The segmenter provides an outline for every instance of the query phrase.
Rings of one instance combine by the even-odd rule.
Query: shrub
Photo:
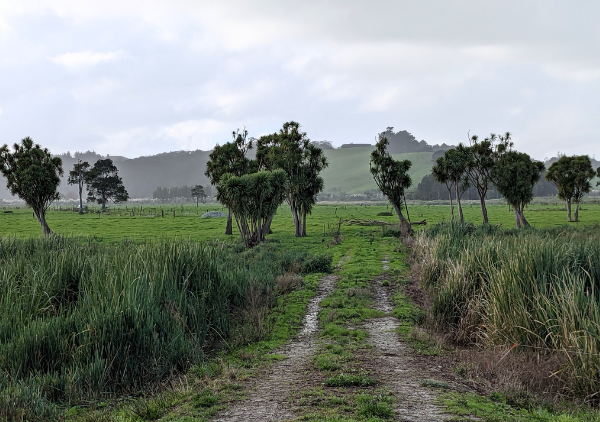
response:
[[[331,273],[332,269],[332,261],[333,259],[331,255],[318,255],[307,258],[302,265],[302,273],[306,274],[313,273]]]
[[[288,273],[278,276],[276,279],[277,288],[280,293],[287,293],[302,285],[303,281],[302,277],[296,274],[292,273]]]

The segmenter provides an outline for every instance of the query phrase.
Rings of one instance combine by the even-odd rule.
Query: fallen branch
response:
[[[390,223],[382,221],[375,220],[353,219],[355,220],[342,220],[343,223],[351,225],[358,224],[356,225],[366,226],[387,225],[391,224]]]

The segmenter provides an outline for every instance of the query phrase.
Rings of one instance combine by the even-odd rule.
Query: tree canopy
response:
[[[200,185],[196,185],[191,189],[191,193],[192,197],[196,199],[196,201],[197,207],[200,200],[204,201],[204,199],[206,195],[204,191],[204,187]]]
[[[493,133],[482,141],[475,135],[470,137],[469,158],[466,170],[466,175],[469,179],[470,185],[475,187],[479,197],[483,220],[484,225],[489,223],[485,198],[492,182],[492,169],[502,153],[512,146],[511,137],[511,132],[507,132],[503,135],[497,135]]]
[[[20,144],[14,143],[12,152],[6,144],[0,148],[0,171],[7,180],[7,187],[12,195],[16,195],[23,200],[31,207],[36,218],[40,224],[44,235],[49,236],[52,232],[46,222],[45,213],[52,202],[59,199],[60,195],[57,190],[60,183],[60,178],[63,174],[62,161],[59,157],[52,157],[49,151],[38,144],[34,144],[30,137],[25,137]]]
[[[122,179],[118,174],[118,170],[110,158],[98,160],[94,165],[87,173],[86,178],[86,182],[88,193],[87,200],[96,202],[102,205],[102,210],[106,209],[106,201],[111,200],[116,203],[127,201],[129,196],[123,184]]]
[[[287,188],[287,176],[284,170],[277,169],[272,171],[264,171],[238,176],[228,173],[223,175],[217,187],[217,199],[223,204],[232,210],[241,236],[246,246],[251,247],[264,240],[269,228],[272,219],[285,197]]]
[[[451,220],[454,221],[454,209],[452,191],[454,187],[455,182],[450,176],[449,166],[446,159],[445,155],[437,158],[435,164],[432,168],[432,175],[435,180],[439,183],[445,185],[448,191],[449,198],[450,202],[451,214]]]
[[[401,231],[402,235],[406,236],[412,233],[412,229],[410,224],[402,214],[402,204],[405,199],[405,192],[411,186],[412,182],[411,178],[408,172],[412,165],[411,161],[407,160],[398,161],[393,159],[391,154],[386,150],[389,143],[385,136],[380,136],[374,150],[371,154],[370,167],[370,171],[377,185],[381,191],[388,199],[395,209],[400,221]]]
[[[83,162],[79,159],[78,162],[74,164],[73,169],[69,172],[68,176],[67,183],[71,185],[78,185],[79,203],[79,214],[83,214],[83,198],[82,194],[85,183],[86,177],[89,170],[90,164],[86,161]]]
[[[575,222],[579,221],[579,204],[582,198],[585,194],[589,193],[592,187],[591,180],[597,175],[593,168],[589,156],[561,156],[558,160],[551,164],[545,176],[547,180],[553,183],[558,188],[558,197],[566,202],[568,222],[572,222],[571,211],[571,203],[573,199],[576,203]]]
[[[210,179],[210,183],[214,186],[218,185],[225,174],[231,174],[238,177],[248,173],[256,171],[256,164],[246,156],[248,151],[253,148],[253,138],[248,138],[248,132],[245,128],[243,131],[232,131],[233,141],[222,145],[217,145],[210,154],[206,167],[205,175]],[[232,235],[232,218],[231,209],[228,209],[228,215],[225,235]]]
[[[566,202],[567,214],[567,218],[569,222],[572,221],[571,208],[571,203],[574,192],[574,175],[572,169],[572,157],[562,156],[558,160],[551,164],[546,173],[545,178],[556,186],[558,190],[558,197]]]
[[[592,187],[591,182],[596,175],[591,163],[590,157],[586,155],[574,156],[572,164],[574,176],[574,187],[573,198],[576,203],[575,218],[575,222],[579,222],[579,207],[582,197],[590,192]]]
[[[285,123],[279,132],[261,137],[257,142],[257,149],[256,160],[258,168],[269,170],[280,169],[284,170],[287,176],[287,182],[286,200],[290,206],[295,228],[295,236],[306,236],[306,220],[316,202],[318,193],[323,190],[324,182],[319,174],[328,164],[322,149],[314,145],[307,136],[306,132],[301,132],[299,123],[292,121]]]
[[[436,164],[432,170],[432,173],[440,183],[445,183],[448,188],[451,184],[454,188],[458,207],[460,223],[464,222],[464,217],[460,200],[462,195],[469,185],[469,180],[467,176],[467,169],[472,165],[473,161],[470,149],[462,144],[459,144],[457,147],[447,150],[444,155],[436,160]]]
[[[493,169],[492,175],[496,186],[499,192],[514,209],[517,229],[523,226],[530,226],[523,214],[524,207],[533,199],[533,187],[540,178],[540,174],[546,168],[542,162],[532,160],[528,154],[510,150],[502,154]]]

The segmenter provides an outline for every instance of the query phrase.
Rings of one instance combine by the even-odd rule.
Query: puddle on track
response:
[[[338,277],[332,274],[321,277],[317,295],[311,299],[307,307],[307,311],[303,320],[303,327],[297,337],[285,346],[273,352],[286,356],[285,360],[272,365],[267,376],[257,379],[248,399],[235,403],[228,409],[216,416],[212,421],[216,422],[253,421],[279,421],[291,419],[295,417],[285,400],[297,381],[301,378],[300,374],[305,365],[313,355],[316,349],[315,335],[318,325],[317,317],[321,309],[320,304],[333,290]]]

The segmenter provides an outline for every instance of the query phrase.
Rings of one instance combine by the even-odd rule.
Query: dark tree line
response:
[[[424,201],[437,200],[448,200],[449,197],[447,187],[443,184],[437,182],[432,174],[429,174],[424,176],[417,186],[415,190],[406,194],[407,199],[412,200],[420,200]],[[541,175],[540,179],[533,188],[533,193],[534,197],[547,197],[557,195],[558,191],[554,184],[545,179],[546,170]],[[462,195],[462,199],[467,200],[480,200],[477,189],[473,186],[469,186]],[[494,199],[501,199],[502,197],[493,185],[488,190],[485,196],[485,200]],[[454,191],[452,191],[452,198],[454,202],[456,198]]]
[[[211,190],[209,186],[205,187],[201,185],[189,186],[185,185],[180,187],[174,187],[168,188],[158,186],[153,192],[153,199],[166,200],[182,198],[185,199],[195,199],[203,202],[210,194]]]

